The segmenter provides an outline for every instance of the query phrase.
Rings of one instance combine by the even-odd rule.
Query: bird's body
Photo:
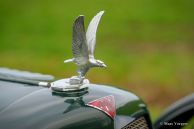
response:
[[[84,21],[84,16],[79,16],[75,21],[73,25],[73,38],[72,47],[72,51],[74,58],[70,59],[64,61],[64,63],[70,62],[74,62],[78,67],[78,78],[84,78],[85,75],[90,68],[95,67],[106,67],[106,65],[102,61],[94,59],[94,52],[96,41],[96,33],[98,25],[102,15],[103,15],[104,11],[101,11],[93,18],[89,25],[86,33],[85,34]]]

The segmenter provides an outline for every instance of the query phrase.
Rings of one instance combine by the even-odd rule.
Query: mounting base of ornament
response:
[[[70,78],[67,78],[59,80],[56,81],[51,83],[51,89],[54,91],[64,91],[62,92],[71,91],[77,91],[85,89],[87,89],[89,85],[89,80],[87,79],[83,79],[85,78],[80,79],[76,76],[74,76]]]

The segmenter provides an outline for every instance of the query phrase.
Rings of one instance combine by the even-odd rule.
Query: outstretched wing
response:
[[[100,21],[102,14],[103,16],[104,11],[100,11],[96,16],[94,16],[89,25],[86,33],[86,37],[88,46],[89,55],[92,56],[94,55],[94,51],[96,42],[96,34],[98,25]]]
[[[75,21],[73,25],[73,37],[72,50],[75,60],[78,65],[82,65],[85,64],[88,60],[89,56],[88,55],[88,49],[86,40],[86,36],[84,26],[84,16],[79,16]]]

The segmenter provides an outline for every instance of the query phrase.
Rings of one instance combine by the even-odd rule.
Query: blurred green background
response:
[[[163,109],[176,100],[194,91],[194,1],[192,0],[100,0],[84,0],[80,1],[56,0],[0,0],[0,67],[7,67],[54,75],[58,78],[68,77],[74,75],[76,70],[76,66],[72,64],[63,64],[63,60],[67,59],[72,57],[71,49],[72,33],[72,25],[75,18],[81,14],[85,15],[85,25],[86,27],[93,16],[102,9],[106,11],[99,26],[97,34],[97,43],[95,55],[97,59],[102,59],[108,65],[108,69],[93,69],[86,75],[92,83],[97,83],[113,85],[134,92],[143,98],[148,105],[153,119],[155,119]]]

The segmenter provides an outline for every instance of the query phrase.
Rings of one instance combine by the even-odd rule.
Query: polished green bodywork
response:
[[[135,119],[140,116],[146,116],[149,125],[150,120],[148,110],[147,112],[146,106],[142,100],[134,94],[123,90],[108,86],[103,85],[91,84],[86,91],[74,94],[68,94],[61,92],[54,92],[49,88],[35,86],[18,83],[9,82],[5,81],[0,81],[0,128],[5,129],[16,129],[14,128],[23,129],[82,129],[118,129],[123,127],[127,124]],[[116,117],[113,119],[103,112],[97,109],[85,105],[89,102],[94,100],[109,95],[113,95],[115,99],[116,105]]]

